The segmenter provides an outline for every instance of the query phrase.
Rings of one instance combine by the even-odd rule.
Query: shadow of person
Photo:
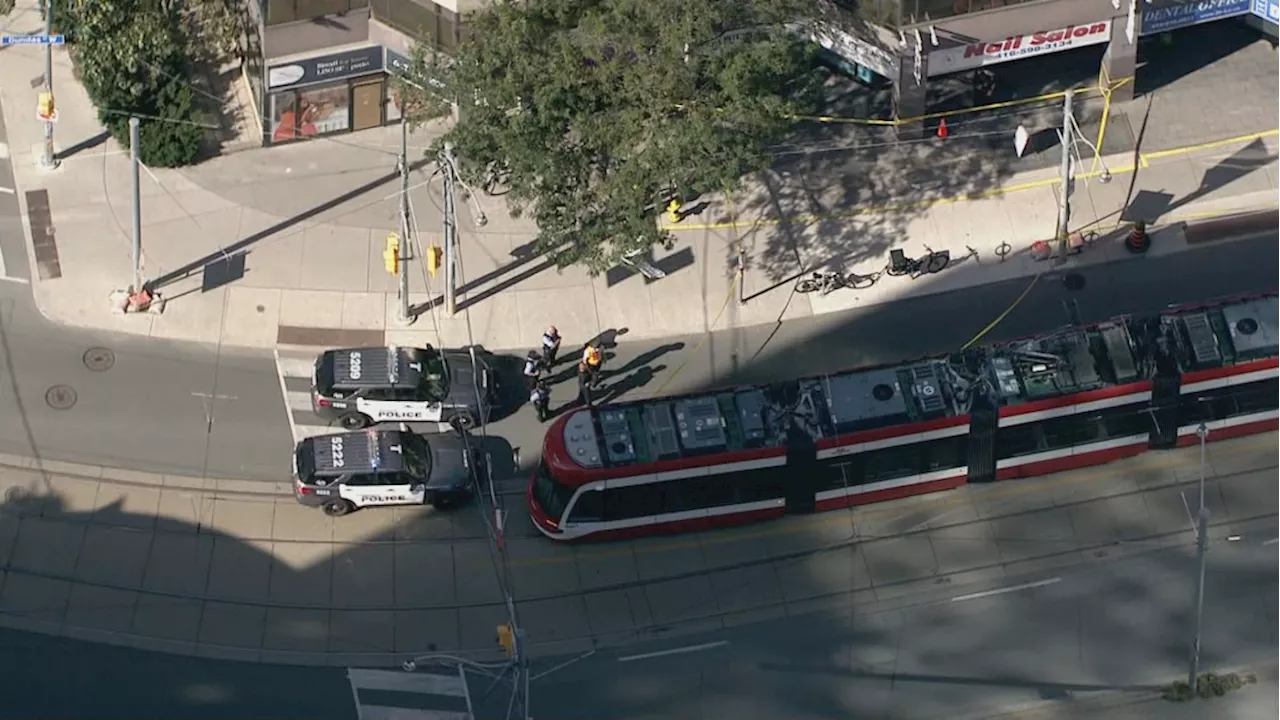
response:
[[[648,365],[667,353],[681,351],[685,346],[684,341],[666,344],[647,351],[635,357],[620,367],[613,369],[606,367],[602,370],[601,375],[604,380],[624,375],[634,370]],[[606,353],[606,358],[612,357]]]
[[[627,394],[643,387],[653,380],[656,374],[667,369],[664,364],[651,368],[647,366],[640,368],[622,379],[603,388],[599,391],[600,397],[598,404],[616,402],[622,399]]]

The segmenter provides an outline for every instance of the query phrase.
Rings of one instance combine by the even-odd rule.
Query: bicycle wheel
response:
[[[853,289],[865,289],[873,286],[878,278],[878,274],[868,275],[860,275],[856,273],[849,273],[843,280],[844,286]]]
[[[945,269],[948,265],[950,261],[950,254],[946,252],[940,252],[930,256],[927,261],[927,265],[922,274],[932,274],[937,273]]]
[[[818,280],[810,278],[805,278],[797,282],[795,289],[797,293],[808,293],[813,292],[821,288],[821,282]]]

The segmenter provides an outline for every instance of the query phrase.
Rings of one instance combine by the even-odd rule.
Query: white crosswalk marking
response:
[[[374,670],[351,668],[346,672],[351,685],[359,720],[474,720],[465,673],[461,668],[451,669],[441,667],[427,669],[419,668],[413,672]]]
[[[312,378],[316,354],[303,354],[299,352],[276,351],[276,362],[281,384],[281,390],[293,433],[295,442],[307,437],[341,432],[341,428],[335,424],[331,426],[326,419],[316,414],[312,405]]]

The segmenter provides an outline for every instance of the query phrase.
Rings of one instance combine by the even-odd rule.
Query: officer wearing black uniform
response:
[[[543,369],[543,362],[541,357],[536,350],[530,350],[526,357],[523,369],[523,374],[529,384],[531,391],[539,381],[541,373]]]
[[[550,326],[542,337],[543,353],[544,362],[548,369],[554,367],[561,342],[561,338],[555,326]]]
[[[545,422],[550,415],[549,407],[550,395],[550,391],[547,385],[544,381],[537,381],[531,392],[530,401],[534,406],[538,416],[539,421]]]

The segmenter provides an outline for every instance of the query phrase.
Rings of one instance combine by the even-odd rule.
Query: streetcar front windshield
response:
[[[557,523],[563,518],[564,512],[573,494],[573,489],[561,485],[554,480],[543,462],[539,462],[535,474],[533,489],[533,496],[545,514]]]

